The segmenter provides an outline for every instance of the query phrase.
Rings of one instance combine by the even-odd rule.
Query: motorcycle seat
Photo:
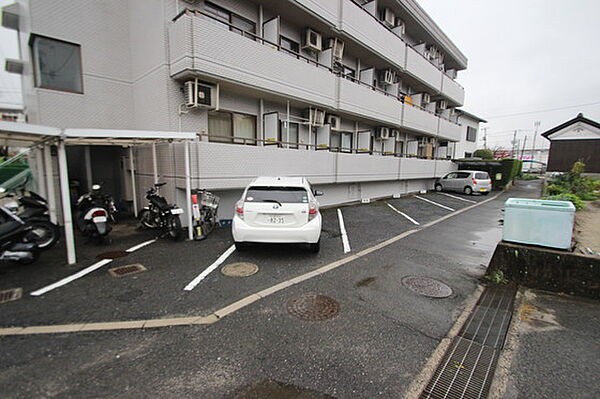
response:
[[[23,225],[17,221],[13,220],[10,220],[6,222],[1,224],[0,225],[0,236],[3,236],[21,228]]]
[[[41,216],[45,214],[45,210],[38,208],[27,208],[20,213],[17,215],[22,219],[26,219],[37,216]]]

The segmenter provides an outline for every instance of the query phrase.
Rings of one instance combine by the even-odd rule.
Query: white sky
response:
[[[483,0],[417,0],[469,59],[468,69],[459,73],[458,81],[465,87],[466,95],[464,109],[487,120],[488,147],[500,145],[510,147],[514,129],[519,129],[518,136],[522,141],[526,135],[528,148],[532,141],[534,121],[540,120],[542,132],[576,116],[580,112],[591,119],[600,121],[600,75],[597,71],[600,63],[600,47],[597,42],[600,38],[600,0],[505,0],[501,1]],[[15,32],[0,27],[0,55],[2,66],[0,73],[0,104],[21,104],[19,76],[4,72],[4,58],[18,58]],[[536,147],[549,145],[545,139],[537,138]],[[0,0],[0,7],[12,3],[14,0]]]

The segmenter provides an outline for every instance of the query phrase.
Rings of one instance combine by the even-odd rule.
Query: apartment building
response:
[[[453,152],[451,156],[453,159],[468,158],[472,157],[474,152],[478,149],[479,129],[479,123],[487,123],[487,121],[461,109],[456,110],[457,117],[457,121],[461,126],[461,135],[459,140],[451,144]]]
[[[414,0],[78,0],[21,0],[3,9],[3,25],[19,30],[25,110],[29,122],[48,126],[197,132],[198,139],[192,146],[191,173],[193,185],[214,190],[223,198],[221,216],[227,217],[242,188],[256,175],[303,175],[325,192],[322,203],[333,204],[430,189],[434,179],[454,169],[455,146],[466,139],[456,109],[464,103],[464,90],[455,80],[459,71],[466,68],[468,60]],[[134,147],[137,199],[128,188],[128,151],[99,147],[89,151],[76,147],[69,149],[70,177],[89,184],[86,180],[106,177],[123,198],[143,202],[142,194],[157,176],[168,183],[167,197],[182,203],[184,167],[181,144],[161,143]]]

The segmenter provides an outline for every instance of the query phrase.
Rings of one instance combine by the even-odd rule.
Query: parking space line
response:
[[[112,262],[114,259],[103,259],[84,269],[83,269],[76,273],[60,280],[54,283],[37,290],[30,293],[30,295],[35,296],[39,296],[44,294],[55,289],[65,285],[90,273]],[[156,241],[156,239],[153,239],[134,246],[126,250],[126,252],[130,253],[149,245]]]
[[[415,198],[417,198],[442,208],[453,212],[456,210],[454,209],[449,207],[438,203],[422,197],[415,195]]]
[[[183,289],[186,291],[190,291],[194,289],[204,278],[225,261],[235,250],[235,245],[230,246],[218,259],[195,278]]]
[[[467,202],[472,203],[476,203],[476,201],[470,200],[456,196],[447,193],[441,192],[436,192],[439,194],[443,195],[456,199]]]
[[[404,217],[416,225],[420,225],[421,224],[406,214],[397,209],[393,206],[390,204],[386,202],[386,203],[390,208]]]
[[[337,211],[339,222],[342,240],[344,251],[344,253],[347,253],[351,251],[349,241],[345,227],[345,226],[341,210],[338,207]]]

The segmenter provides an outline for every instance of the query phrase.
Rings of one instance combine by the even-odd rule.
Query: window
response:
[[[485,180],[489,179],[489,177],[488,173],[484,172],[478,172],[480,173],[475,173],[475,179],[485,179]]]
[[[348,77],[352,79],[351,80],[356,78],[356,71],[353,69],[345,65],[343,65],[343,70],[342,72],[344,77]]]
[[[283,144],[284,147],[294,149],[298,149],[299,135],[299,124],[291,122],[289,124],[289,138],[288,135],[288,130],[286,127],[286,121],[281,121],[280,132],[281,138],[280,136],[280,141],[289,143],[291,144]]]
[[[404,154],[404,142],[402,141],[396,141],[395,151],[399,156],[403,156]]]
[[[282,49],[288,50],[294,53],[299,53],[300,49],[299,43],[292,40],[282,35],[280,37],[280,45]]]
[[[219,25],[238,33],[243,34],[243,32],[249,32],[255,35],[256,31],[256,24],[253,22],[237,14],[231,12],[221,7],[209,2],[205,2],[204,11],[213,18],[207,18],[213,23]]]
[[[352,150],[352,138],[353,132],[331,132],[330,146],[332,151],[337,151],[350,153]]]
[[[252,145],[256,144],[256,117],[251,115],[247,115],[235,113],[210,111],[208,115],[208,126],[209,140],[213,142],[233,143],[242,144],[248,144]]]
[[[475,142],[477,138],[477,129],[469,126],[468,125],[467,130],[466,140],[471,142]]]
[[[464,154],[464,158],[471,158],[472,156],[472,152],[465,152]]]
[[[470,177],[470,172],[457,172],[456,174],[456,178],[461,179],[466,179]]]
[[[292,203],[308,203],[309,200],[307,191],[301,187],[287,187],[257,186],[250,186],[247,191],[245,201],[250,202],[269,202]]]
[[[31,44],[32,48],[36,87],[73,92],[78,93],[83,93],[82,71],[81,60],[81,49],[79,45],[49,38],[38,36],[33,36]]]

